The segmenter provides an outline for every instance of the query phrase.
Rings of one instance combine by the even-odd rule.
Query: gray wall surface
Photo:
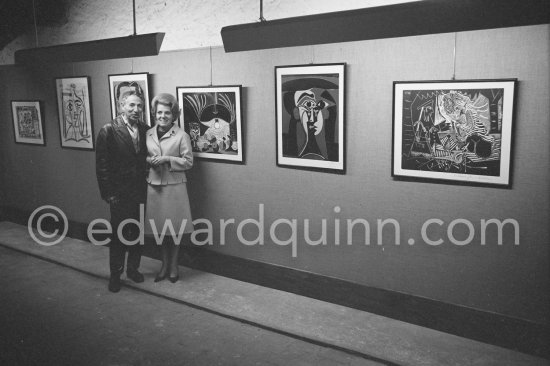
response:
[[[411,294],[542,323],[548,322],[549,294],[549,169],[549,59],[550,29],[548,25],[456,33],[456,66],[453,57],[455,33],[225,54],[221,48],[166,52],[156,57],[65,64],[29,69],[11,66],[0,68],[0,123],[5,132],[0,138],[0,146],[4,195],[2,205],[30,211],[44,204],[57,205],[72,220],[85,223],[100,217],[108,218],[108,206],[100,200],[95,177],[95,152],[61,149],[53,77],[87,76],[91,77],[92,115],[95,133],[110,119],[108,74],[151,72],[151,92],[175,92],[177,86],[230,85],[242,84],[243,104],[245,166],[199,159],[188,177],[194,217],[211,220],[215,234],[212,249],[220,252],[339,278],[357,283]],[[457,79],[518,78],[513,146],[512,188],[508,189],[394,180],[390,177],[392,129],[392,81],[423,80],[450,80],[455,66]],[[276,167],[274,66],[334,62],[346,62],[346,109],[347,173],[342,175]],[[37,99],[43,102],[47,145],[43,147],[14,144],[10,99]],[[430,218],[439,218],[447,223],[460,218],[470,220],[476,229],[474,241],[470,245],[458,246],[447,240],[437,247],[421,242],[421,225]],[[237,224],[247,219],[258,219],[260,204],[264,204],[265,244],[248,246],[238,241],[236,225],[227,226],[225,245],[219,245],[220,220],[233,218]],[[269,225],[279,218],[298,220],[297,255],[293,258],[290,246],[278,246],[269,236]],[[504,243],[499,247],[495,230],[488,230],[486,246],[480,245],[480,219],[516,219],[520,226],[520,245],[514,245],[513,230],[504,229]],[[364,245],[363,233],[355,230],[352,245],[347,245],[345,220],[365,218],[371,225],[371,245]],[[394,245],[394,234],[389,226],[382,231],[383,245],[377,245],[377,219],[397,219],[401,228],[401,245]],[[311,240],[321,237],[321,219],[327,219],[328,245],[309,246],[304,239],[304,222],[309,219]],[[259,234],[256,226],[246,224],[242,234],[251,241]],[[334,219],[341,221],[341,245],[334,245]],[[446,227],[432,226],[428,236],[446,238]],[[454,232],[456,238],[463,239],[468,235],[459,224]],[[281,224],[278,238],[285,239],[289,235]],[[408,238],[415,239],[415,245],[407,245]]]

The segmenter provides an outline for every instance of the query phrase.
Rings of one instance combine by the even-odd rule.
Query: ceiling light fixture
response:
[[[298,46],[410,36],[509,27],[550,23],[549,0],[424,0],[369,8],[266,21],[222,27],[221,34],[225,51],[232,52]]]
[[[15,63],[22,65],[30,65],[40,63],[51,63],[74,62],[133,57],[154,56],[158,55],[165,33],[153,33],[138,35],[136,33],[136,19],[135,0],[133,0],[133,18],[134,34],[129,36],[75,43],[45,47],[37,47],[15,51]]]

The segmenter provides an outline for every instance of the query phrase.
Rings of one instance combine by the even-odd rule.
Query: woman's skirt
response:
[[[191,233],[193,230],[191,211],[187,192],[186,183],[177,183],[179,184],[161,185],[154,185],[148,184],[145,226],[145,234],[152,235],[159,237],[164,230],[164,236],[178,236],[182,233]],[[170,222],[173,228],[173,233],[170,228]]]

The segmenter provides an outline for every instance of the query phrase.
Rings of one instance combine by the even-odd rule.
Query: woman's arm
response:
[[[162,161],[170,164],[170,171],[184,171],[192,168],[193,164],[193,154],[191,146],[191,142],[190,138],[188,134],[184,133],[181,137],[179,145],[179,156],[165,156],[161,157]]]

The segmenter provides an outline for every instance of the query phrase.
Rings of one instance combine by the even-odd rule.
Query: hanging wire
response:
[[[453,69],[452,80],[455,80],[456,78],[456,54],[457,38],[457,34],[455,31],[454,38],[453,56]]]
[[[37,26],[36,11],[35,6],[35,2],[34,0],[32,1],[33,9],[33,17],[34,21],[35,35],[35,39],[36,47],[38,47],[38,35]]]
[[[131,58],[131,69],[130,73],[133,74],[134,72],[134,58]]]
[[[265,22],[266,20],[263,16],[263,0],[260,0],[260,14],[259,21],[261,22]]]
[[[136,30],[136,11],[135,0],[132,0],[133,6],[133,34],[135,37],[137,33]]]
[[[210,86],[214,85],[213,84],[213,70],[212,53],[212,46],[209,47],[210,66]]]
[[[315,58],[314,46],[312,44],[311,49],[311,60],[310,64],[314,64]]]

